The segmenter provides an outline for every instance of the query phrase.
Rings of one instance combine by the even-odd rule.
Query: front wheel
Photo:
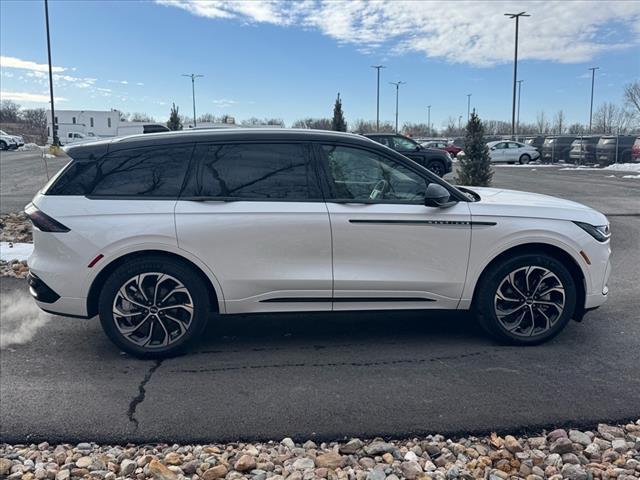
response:
[[[566,326],[575,311],[577,295],[575,281],[565,266],[555,258],[542,253],[518,256],[492,266],[480,278],[475,300],[475,307],[480,323],[486,331],[499,340],[510,344],[529,345],[542,343],[554,337]]]
[[[99,300],[99,315],[102,327],[109,338],[123,351],[140,358],[161,358],[179,354],[199,337],[207,323],[211,309],[208,293],[199,276],[189,267],[181,262],[168,258],[152,256],[138,258],[125,263],[116,268],[104,284]]]
[[[519,162],[521,164],[529,164],[531,160],[531,158],[528,154],[524,154],[520,157]]]
[[[0,141],[0,150],[4,151],[7,150],[8,150],[8,146],[6,142],[2,141]]]

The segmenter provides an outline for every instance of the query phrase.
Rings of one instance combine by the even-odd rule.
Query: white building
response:
[[[109,111],[81,110],[55,110],[56,123],[58,130],[58,137],[61,139],[67,138],[69,134],[80,133],[86,136],[97,137],[110,137],[140,133],[145,133],[149,131],[163,131],[167,130],[166,126],[159,123],[151,122],[129,122],[120,120],[120,111],[113,109]],[[52,130],[51,111],[47,109],[47,135],[50,141],[52,140]]]

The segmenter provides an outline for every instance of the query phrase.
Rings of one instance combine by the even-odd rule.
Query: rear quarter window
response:
[[[73,162],[47,191],[45,195],[81,195],[93,197],[127,197],[178,198],[193,149],[192,145],[150,147],[122,150],[110,153],[96,160],[81,160]]]

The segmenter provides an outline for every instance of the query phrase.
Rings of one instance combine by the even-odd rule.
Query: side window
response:
[[[182,146],[150,147],[116,151],[96,160],[73,162],[60,178],[56,181],[46,193],[48,195],[65,195],[118,196],[129,197],[134,196],[147,197],[178,198],[193,147],[191,144]]]
[[[75,124],[76,124],[76,117],[72,117],[72,123]]]
[[[351,147],[324,145],[321,148],[329,178],[329,182],[333,188],[332,198],[336,200],[351,201],[378,201],[422,203],[427,184],[426,179],[407,167],[390,159],[369,151]]]
[[[111,128],[112,124],[110,116],[108,119],[107,117],[107,124],[108,128]]]
[[[512,149],[517,149],[521,147],[521,145],[517,143],[513,142],[509,142],[509,148]]]
[[[405,138],[396,136],[397,137],[393,137],[394,142],[396,151],[397,150],[415,150],[416,146],[413,142]]]
[[[219,197],[223,199],[262,200],[322,200],[322,196],[316,172],[311,160],[310,144],[290,144],[249,143],[245,144],[222,144],[199,145],[196,149],[194,167],[183,196]]]
[[[379,143],[386,146],[390,148],[393,148],[393,144],[390,136],[381,136],[379,137],[374,137],[373,139]]]
[[[507,147],[507,142],[502,142],[495,145],[496,150],[497,149],[506,149]]]
[[[90,127],[94,128],[92,127],[94,127],[94,118],[92,117],[90,117]]]

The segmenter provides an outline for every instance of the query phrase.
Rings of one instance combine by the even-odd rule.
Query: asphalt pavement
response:
[[[587,315],[582,323],[571,322],[562,334],[547,344],[529,348],[501,346],[484,335],[470,314],[442,312],[390,312],[298,314],[216,317],[202,342],[187,355],[163,361],[139,361],[121,353],[104,336],[97,321],[52,317],[44,322],[34,311],[24,342],[0,350],[0,441],[15,442],[46,440],[50,442],[89,440],[110,443],[164,441],[180,442],[294,438],[339,439],[344,437],[407,436],[438,432],[446,434],[511,430],[522,431],[561,425],[590,426],[601,421],[615,422],[640,417],[640,210],[640,179],[623,179],[620,172],[592,171],[562,171],[554,167],[496,167],[494,186],[552,194],[586,203],[608,214],[612,225],[613,270],[608,303]],[[6,301],[25,289],[24,281],[0,278],[0,292]]]

